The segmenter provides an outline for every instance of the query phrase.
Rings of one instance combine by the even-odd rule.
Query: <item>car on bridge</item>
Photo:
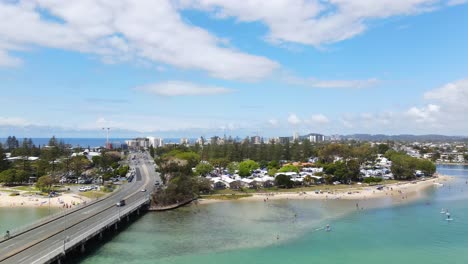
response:
[[[126,204],[125,201],[126,200],[120,200],[117,204],[116,202],[116,206],[119,207],[124,206]]]

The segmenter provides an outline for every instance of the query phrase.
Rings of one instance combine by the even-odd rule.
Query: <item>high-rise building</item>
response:
[[[189,139],[187,138],[181,138],[180,141],[180,145],[189,145]]]
[[[250,143],[257,144],[261,144],[261,140],[262,141],[260,136],[252,136],[250,140],[252,142]]]
[[[151,137],[147,137],[148,141],[149,141],[149,145],[147,146],[151,146],[155,148],[162,147],[163,145],[163,139],[161,138]]]

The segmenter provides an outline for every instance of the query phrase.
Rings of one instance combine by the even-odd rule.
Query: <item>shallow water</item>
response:
[[[468,263],[468,174],[468,167],[458,166],[438,166],[439,173],[456,176],[455,180],[440,187],[434,186],[428,189],[419,201],[403,204],[400,200],[388,198],[372,201],[359,201],[360,206],[365,206],[366,210],[356,210],[355,201],[334,200],[330,201],[304,200],[289,200],[262,202],[240,201],[226,202],[188,207],[165,213],[148,213],[111,240],[90,253],[80,262],[97,264],[110,263],[237,263],[357,263],[361,264],[374,263]],[[440,213],[442,208],[449,208],[453,221],[448,222],[445,215]],[[332,227],[332,232],[324,232],[323,227],[329,223]],[[9,207],[0,213],[9,212],[10,217],[15,214]],[[4,218],[0,218],[0,224],[4,224]],[[17,212],[21,215],[27,213]],[[381,207],[376,209],[367,208]]]
[[[34,222],[41,218],[49,215],[49,209],[44,207],[42,208],[36,208],[24,207],[16,208],[4,207],[0,207],[0,232],[2,234],[8,230],[12,230]],[[50,213],[52,214],[56,213],[60,209],[51,208]]]
[[[238,201],[195,206],[161,214],[149,213],[113,239],[84,259],[82,263],[112,263],[116,262],[135,263],[235,263],[377,263],[468,263],[467,245],[468,221],[468,167],[439,166],[439,173],[457,176],[455,180],[443,187],[430,187],[424,197],[416,202],[389,207],[392,199],[382,199],[369,206],[388,206],[383,208],[356,211],[354,201],[310,201],[296,200],[261,202],[246,202]],[[440,214],[441,208],[449,208],[454,220],[450,222],[445,220],[445,215]],[[332,227],[332,232],[325,232],[323,228],[329,222]]]

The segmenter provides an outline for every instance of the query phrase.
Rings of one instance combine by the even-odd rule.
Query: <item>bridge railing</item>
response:
[[[55,213],[39,219],[35,221],[11,230],[9,230],[10,234],[10,237],[15,236],[28,230],[41,225],[49,222],[55,219],[80,209],[86,206],[88,204],[84,203],[79,204],[79,205],[72,208],[65,209],[61,210],[60,211]],[[6,240],[6,238],[2,236],[0,239],[0,242],[4,240]]]
[[[110,194],[89,202],[85,201],[74,207],[66,209],[62,209],[58,212],[39,219],[33,222],[17,228],[10,230],[9,229],[10,237],[11,237],[15,236],[29,230],[47,223],[53,220],[66,215],[74,212],[80,210],[85,207],[107,198],[113,194],[114,193],[110,193]],[[2,235],[1,237],[0,235],[0,242],[5,241],[3,240],[9,239],[8,238]],[[125,184],[119,191],[121,191],[126,188]],[[5,232],[6,230],[2,231]]]
[[[63,244],[56,244],[57,248],[56,248],[44,255],[37,258],[33,263],[44,263],[59,256],[64,254],[67,250],[76,246],[80,244],[84,240],[89,237],[95,234],[108,226],[116,222],[116,220],[140,207],[144,204],[148,202],[149,197],[145,197],[138,200],[127,206],[123,207],[120,212],[115,213],[104,221],[98,224],[92,228],[84,232],[77,236],[72,238],[67,243],[65,240]]]

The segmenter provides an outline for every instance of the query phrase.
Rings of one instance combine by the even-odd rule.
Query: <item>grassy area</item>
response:
[[[207,199],[224,200],[237,200],[243,198],[250,197],[253,195],[249,194],[233,194],[227,195],[227,194],[225,195],[202,195],[201,198],[203,199]]]
[[[12,188],[19,191],[21,191],[35,192],[39,191],[36,187],[27,185],[28,186],[18,186]]]
[[[98,191],[88,191],[86,192],[82,192],[78,194],[81,196],[83,196],[87,198],[93,199],[100,198],[107,194],[106,192]]]
[[[10,189],[1,188],[0,191],[3,192],[12,193],[17,192],[17,191]]]

